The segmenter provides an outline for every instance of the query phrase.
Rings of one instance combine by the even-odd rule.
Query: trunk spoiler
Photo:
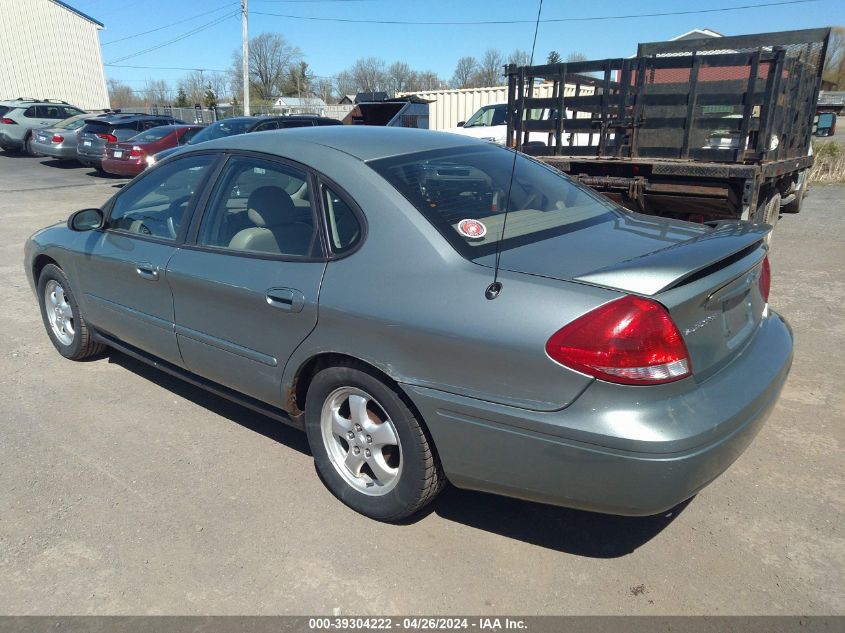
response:
[[[573,280],[644,295],[653,295],[704,276],[714,267],[721,268],[750,254],[761,247],[766,236],[773,228],[767,224],[751,224],[746,222],[726,221],[717,223],[711,232],[684,242],[575,277]]]

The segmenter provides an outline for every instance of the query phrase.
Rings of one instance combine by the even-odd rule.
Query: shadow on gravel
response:
[[[659,515],[648,517],[626,517],[600,514],[540,504],[478,492],[460,490],[449,486],[431,506],[431,510],[441,517],[464,525],[560,552],[592,558],[615,558],[627,555],[653,538],[669,525],[688,506],[689,500]]]
[[[106,354],[109,362],[117,365],[182,397],[210,411],[281,444],[305,454],[311,455],[305,434],[285,424],[197,387],[117,351],[109,350]]]
[[[688,505],[689,500],[662,514],[649,517],[625,517],[599,514],[535,503],[447,486],[437,500],[419,513],[399,524],[408,525],[415,523],[433,512],[443,519],[556,551],[592,558],[615,558],[627,555],[656,536],[672,522]],[[107,353],[108,361],[160,386],[171,392],[231,421],[304,454],[310,454],[305,433],[183,381],[124,354],[110,349]]]

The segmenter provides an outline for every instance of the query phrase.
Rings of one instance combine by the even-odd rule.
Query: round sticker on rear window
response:
[[[458,223],[457,227],[460,234],[469,239],[478,239],[482,238],[486,235],[487,229],[485,225],[479,221],[474,219],[463,219]]]

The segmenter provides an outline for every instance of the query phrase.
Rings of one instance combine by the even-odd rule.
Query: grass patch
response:
[[[809,174],[810,182],[830,184],[837,183],[845,183],[845,147],[832,141],[822,142],[813,142],[814,163]]]

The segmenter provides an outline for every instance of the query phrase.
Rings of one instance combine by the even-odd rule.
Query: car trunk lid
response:
[[[708,225],[698,225],[633,214],[626,214],[576,231],[501,252],[501,267],[508,270],[608,288],[625,293],[650,297],[665,305],[687,344],[694,376],[698,379],[705,378],[729,361],[751,337],[768,309],[759,284],[766,248],[763,239],[771,227],[731,221]],[[489,265],[488,257],[476,262]]]

